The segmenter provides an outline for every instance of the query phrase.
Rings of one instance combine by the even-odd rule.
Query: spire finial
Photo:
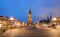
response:
[[[31,8],[29,8],[29,14],[31,14]]]

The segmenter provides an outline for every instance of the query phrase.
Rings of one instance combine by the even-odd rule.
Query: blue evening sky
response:
[[[12,16],[16,18],[21,21],[27,22],[28,14],[29,8],[31,8],[33,20],[33,22],[35,22],[42,19],[43,18],[47,18],[45,17],[49,16],[50,12],[51,13],[53,17],[60,17],[60,0],[0,0],[0,16],[7,16],[11,17]]]

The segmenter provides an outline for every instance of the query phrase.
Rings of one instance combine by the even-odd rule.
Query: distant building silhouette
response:
[[[48,16],[47,15],[47,19],[40,20],[39,23],[46,23],[46,24],[50,23],[52,19],[52,15],[50,13],[50,17]]]

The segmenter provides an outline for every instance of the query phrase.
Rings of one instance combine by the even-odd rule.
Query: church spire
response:
[[[29,14],[32,14],[31,11],[30,7],[29,10]]]
[[[50,12],[50,22],[52,20],[52,16]]]
[[[49,16],[47,16],[47,20],[49,21]]]

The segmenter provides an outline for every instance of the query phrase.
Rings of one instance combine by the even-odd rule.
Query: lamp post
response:
[[[2,24],[0,24],[0,29],[2,26]]]

